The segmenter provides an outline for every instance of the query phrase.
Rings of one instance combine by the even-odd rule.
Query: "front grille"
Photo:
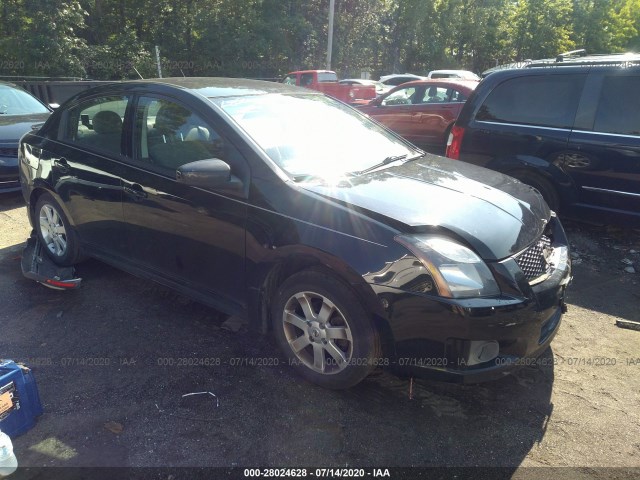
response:
[[[0,148],[0,157],[4,157],[17,158],[18,156],[18,149],[16,148]]]
[[[551,265],[547,261],[545,255],[545,251],[549,252],[551,248],[551,239],[543,234],[540,239],[533,245],[515,257],[515,260],[529,282],[531,282],[549,273],[551,269]]]

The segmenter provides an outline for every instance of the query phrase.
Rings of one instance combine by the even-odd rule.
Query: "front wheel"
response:
[[[326,388],[341,389],[350,387],[361,381],[373,370],[380,351],[380,342],[377,332],[362,305],[346,284],[327,274],[313,270],[296,273],[286,280],[278,290],[272,309],[272,318],[275,337],[290,363],[306,379]]]
[[[49,193],[44,193],[38,199],[36,203],[35,214],[35,223],[37,235],[47,254],[57,265],[64,266],[69,266],[79,262],[79,246],[77,237],[62,209],[54,198]]]

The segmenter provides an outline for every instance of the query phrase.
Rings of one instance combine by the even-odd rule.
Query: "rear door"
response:
[[[586,208],[599,211],[604,214],[608,211],[620,211],[640,217],[640,93],[640,71],[636,69],[624,69],[594,70],[590,76],[588,86],[575,129],[572,133],[569,142],[570,153],[563,160],[563,169],[570,175],[576,186],[578,196],[576,208]]]
[[[89,99],[71,108],[65,113],[57,142],[44,144],[41,156],[41,163],[51,169],[52,183],[57,194],[63,202],[69,216],[82,242],[89,245],[93,251],[121,255],[125,249],[123,232],[121,168],[127,157],[126,144],[126,114],[132,98],[126,95],[105,95]]]
[[[460,91],[445,85],[432,85],[427,87],[424,91],[423,97],[420,101],[419,115],[414,115],[413,120],[417,122],[416,129],[419,133],[421,137],[419,142],[423,144],[438,145],[443,145],[447,142],[445,134],[448,128],[455,120],[460,112],[466,98]]]

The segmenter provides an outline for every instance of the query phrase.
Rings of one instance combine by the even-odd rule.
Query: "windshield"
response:
[[[336,177],[351,172],[363,171],[391,157],[414,156],[418,151],[350,107],[328,97],[319,95],[284,95],[273,94],[267,95],[212,99],[245,130],[273,161],[294,178],[305,176]]]
[[[318,82],[322,83],[325,82],[336,82],[338,81],[337,74],[333,72],[318,72],[317,74]]]
[[[47,113],[49,110],[42,104],[32,96],[26,92],[6,85],[0,85],[0,114],[11,115],[20,115],[38,113]]]

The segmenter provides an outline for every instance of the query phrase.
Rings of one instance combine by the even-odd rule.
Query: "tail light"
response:
[[[454,125],[452,128],[447,141],[446,156],[453,159],[459,159],[460,155],[460,149],[462,142],[464,134],[464,128]]]

